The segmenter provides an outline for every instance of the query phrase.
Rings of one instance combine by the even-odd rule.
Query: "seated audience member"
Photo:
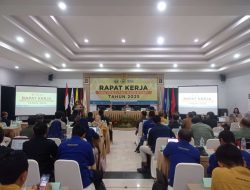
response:
[[[108,128],[107,125],[102,122],[100,115],[96,115],[95,118],[95,119],[92,123],[92,124],[94,127],[98,127],[101,131],[101,133],[105,136],[107,132]]]
[[[0,157],[7,152],[9,152],[11,149],[3,145],[2,145],[4,138],[4,131],[1,127],[0,129]]]
[[[67,120],[65,112],[61,111],[60,110],[61,114],[61,121],[65,123],[66,124],[67,124]]]
[[[234,131],[234,133],[236,140],[242,138],[250,139],[250,116],[242,118],[242,120],[240,122],[240,129],[236,131]]]
[[[20,133],[21,136],[28,136],[26,137],[30,138],[32,137],[34,132],[33,133],[33,128],[36,122],[36,120],[35,116],[29,116],[28,121],[28,127],[27,127],[23,129],[22,130]]]
[[[25,152],[29,159],[33,159],[37,161],[39,165],[40,172],[41,176],[43,174],[50,174],[51,178],[52,179],[53,179],[54,173],[54,163],[56,159],[57,153],[58,148],[54,141],[46,138],[47,132],[47,125],[44,123],[38,123],[34,126],[33,131],[34,129],[34,135],[30,140],[23,143],[23,151]]]
[[[110,122],[108,118],[104,115],[104,111],[103,110],[99,110],[99,112],[98,112],[101,118],[101,121],[105,121],[107,124],[108,125],[109,125],[109,121]]]
[[[185,119],[183,119],[182,126],[182,128],[187,129],[191,129],[192,123],[192,119],[194,115],[193,116],[193,112],[188,112],[188,114],[187,114]]]
[[[92,184],[93,180],[93,171],[88,168],[90,167],[94,167],[95,165],[95,161],[92,148],[90,144],[86,141],[82,139],[85,138],[86,134],[85,128],[78,125],[78,126],[73,127],[71,139],[67,140],[64,142],[60,144],[58,151],[58,159],[74,160],[78,162],[80,168],[80,172],[82,177],[82,183],[84,188],[86,188]]]
[[[0,186],[0,190],[21,190],[21,188],[25,182],[27,177],[28,171],[28,162],[27,157],[24,152],[20,151],[16,151],[10,150],[7,152],[4,153],[6,154],[1,154],[0,159]]]
[[[206,116],[206,119],[203,120],[203,124],[204,123],[208,125],[212,128],[217,127],[217,118],[214,114],[213,112],[208,112]]]
[[[160,116],[155,116],[154,119],[156,126],[152,128],[149,132],[147,142],[148,145],[146,146],[141,146],[140,149],[140,154],[142,159],[141,168],[138,168],[137,171],[141,173],[145,173],[149,170],[146,168],[150,167],[147,165],[147,155],[153,155],[155,151],[156,142],[157,138],[162,137],[167,137],[172,138],[176,136],[174,134],[169,127],[161,124],[161,120]]]
[[[227,123],[222,123],[221,126],[225,131],[230,131],[230,125]]]
[[[226,144],[231,144],[235,145],[235,139],[234,134],[230,131],[221,131],[218,137],[221,145]],[[215,153],[209,157],[209,165],[207,169],[207,173],[210,175],[211,175],[214,168],[218,167],[218,164]],[[241,154],[248,168],[249,167],[250,169],[250,153],[246,152],[248,151],[241,150]]]
[[[168,175],[168,184],[173,187],[174,180],[175,168],[178,163],[200,163],[200,154],[198,150],[190,144],[192,136],[192,131],[187,129],[180,129],[178,133],[178,138],[179,142],[177,143],[173,142],[169,142],[163,152],[164,156],[168,158],[170,162],[169,170]]]
[[[219,167],[215,168],[212,173],[212,181],[211,190],[249,190],[250,188],[250,170],[244,167],[244,163],[241,152],[240,151],[237,147],[231,144],[224,144],[219,147],[216,151],[216,159],[217,157]]]
[[[50,127],[54,121],[59,121],[61,123],[61,127],[63,131],[66,131],[66,123],[61,120],[62,116],[62,112],[59,111],[55,112],[55,119],[50,122],[49,125]]]
[[[142,146],[145,139],[146,141],[147,137],[149,128],[150,129],[156,126],[156,125],[153,119],[155,116],[155,111],[149,111],[149,115],[148,120],[146,120],[143,124],[143,130],[142,128],[143,134],[137,147],[136,148],[135,152],[139,153],[140,146]]]
[[[147,112],[145,111],[141,111],[141,116],[136,127],[136,130],[135,135],[137,135],[138,131],[139,124],[145,120],[147,119]]]
[[[92,112],[88,112],[87,121],[92,123],[94,121],[93,114]]]
[[[8,112],[4,112],[6,111],[2,112],[2,120],[1,121],[7,124],[5,125],[9,127],[11,123],[10,124],[10,120],[8,118]]]
[[[81,116],[77,115],[74,120],[74,122],[70,125],[73,127],[79,124],[81,119]]]
[[[112,126],[110,121],[109,118],[104,115],[104,111],[101,109],[102,110],[98,110],[100,111],[98,112],[101,118],[101,120],[106,122],[107,124],[109,134],[110,138],[110,141],[113,141],[113,135]]]
[[[75,126],[81,125],[80,126],[85,128],[86,133],[85,138],[92,146],[93,148],[93,139],[99,139],[99,135],[93,130],[95,129],[93,129],[88,126],[88,122],[87,119],[82,118],[79,123],[79,124]]]
[[[200,116],[195,116],[192,120],[192,130],[195,143],[196,146],[200,146],[200,141],[202,137],[204,140],[205,145],[207,143],[205,142],[209,139],[213,139],[214,137],[214,135],[211,127],[206,124],[203,123]]]
[[[172,129],[175,128],[180,128],[181,126],[180,122],[179,121],[179,114],[175,113],[172,117],[172,121],[170,121],[168,126]]]
[[[166,125],[168,124],[168,122],[167,118],[164,117],[164,112],[163,111],[159,111],[158,114],[159,115],[161,120],[161,124]]]

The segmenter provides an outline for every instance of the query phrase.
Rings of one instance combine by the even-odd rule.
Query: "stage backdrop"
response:
[[[120,105],[128,104],[133,105],[141,105],[158,104],[157,97],[157,78],[90,78],[90,104],[105,105],[109,104]]]

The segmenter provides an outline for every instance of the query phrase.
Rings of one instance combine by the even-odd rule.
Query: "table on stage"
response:
[[[3,127],[4,132],[7,137],[14,138],[15,136],[19,136],[20,134],[20,132],[22,129],[20,125],[13,125],[15,126]]]

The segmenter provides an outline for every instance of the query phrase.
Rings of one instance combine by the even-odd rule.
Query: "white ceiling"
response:
[[[31,71],[54,72],[108,72],[112,73],[133,72],[161,73],[170,72],[208,72],[227,73],[250,68],[250,0],[164,0],[167,4],[167,10],[161,13],[156,10],[157,1],[144,0],[65,0],[67,11],[60,10],[57,5],[58,0],[0,0],[0,66],[13,69],[15,65],[19,65],[21,71],[27,72]],[[155,42],[158,36],[165,37],[164,45],[159,45]],[[16,41],[16,36],[22,36],[26,41],[21,44]],[[45,52],[51,54],[50,60],[44,57]],[[232,58],[235,53],[242,55],[237,59]],[[89,44],[84,43],[84,38],[89,38]],[[126,44],[121,43],[122,38],[126,38]],[[196,38],[200,38],[198,43],[192,42]],[[136,68],[136,63],[140,63],[141,68]],[[217,65],[213,68],[209,67],[212,63]],[[62,68],[62,63],[67,64],[66,68]],[[104,64],[103,68],[98,67],[100,63]],[[178,68],[173,68],[173,64],[177,64]]]

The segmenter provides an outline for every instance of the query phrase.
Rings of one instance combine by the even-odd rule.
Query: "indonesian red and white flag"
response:
[[[69,104],[69,100],[68,87],[67,82],[66,84],[65,95],[64,102],[65,110],[67,110]]]

